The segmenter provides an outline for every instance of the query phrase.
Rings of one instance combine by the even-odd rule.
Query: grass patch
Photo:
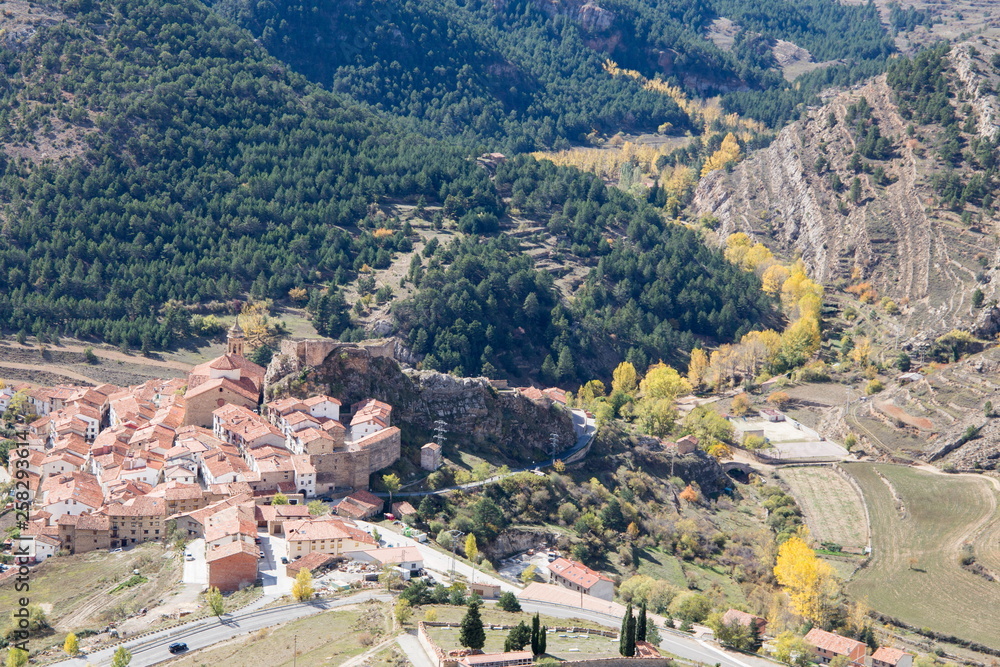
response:
[[[808,526],[813,537],[822,542],[857,549],[867,546],[868,526],[863,501],[849,481],[829,467],[794,467],[782,469],[779,476],[788,484],[793,496],[802,509]],[[834,549],[827,552],[835,554],[840,550]]]
[[[146,583],[150,580],[142,575],[135,574],[128,579],[117,586],[110,591],[112,594],[132,587]]]
[[[575,634],[568,637],[559,637],[560,633],[550,633],[547,643],[548,655],[564,660],[584,657],[612,657],[618,655],[618,640],[599,636],[580,637]],[[481,614],[486,630],[487,641],[483,649],[487,653],[502,652],[508,630],[489,630],[490,625],[515,625],[523,620],[529,627],[533,614],[503,612],[490,607],[482,607]],[[468,608],[448,605],[427,605],[417,610],[413,623],[423,619],[424,610],[434,608],[438,622],[460,623]],[[429,628],[429,633],[436,643],[444,650],[459,648],[459,628]],[[541,624],[550,627],[573,627],[600,630],[614,630],[599,624],[578,619],[563,619],[541,615]]]
[[[853,596],[864,599],[875,609],[916,627],[923,627],[1000,649],[1000,616],[983,611],[993,608],[1000,597],[1000,583],[989,581],[961,568],[959,561],[965,544],[975,542],[987,562],[992,557],[983,540],[995,544],[1000,527],[996,489],[988,479],[974,476],[942,475],[900,466],[854,463],[844,466],[861,484],[872,517],[873,553],[870,565],[857,573],[846,589]],[[902,510],[896,506],[890,484],[902,501]]]
[[[354,628],[361,614],[359,610],[336,610],[322,613],[288,623],[277,628],[261,630],[219,646],[194,652],[170,663],[177,666],[198,667],[205,665],[239,665],[243,667],[280,667],[293,665],[293,651],[297,651],[295,661],[297,667],[318,667],[322,665],[340,664],[350,658],[359,655],[381,639]]]

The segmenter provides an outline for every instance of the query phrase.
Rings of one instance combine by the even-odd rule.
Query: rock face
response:
[[[589,32],[602,32],[610,28],[616,17],[615,13],[601,7],[597,3],[581,0],[536,0],[536,4],[544,11],[551,16],[566,16],[578,24],[585,30]],[[505,1],[499,0],[501,6],[507,6]]]
[[[930,181],[937,169],[933,135],[922,141],[906,137],[907,121],[901,117],[883,76],[866,85],[836,96],[827,106],[809,112],[808,117],[785,128],[768,148],[757,152],[730,172],[716,171],[700,181],[692,206],[696,214],[718,217],[722,239],[732,232],[744,231],[786,258],[801,256],[811,275],[829,286],[846,287],[850,282],[871,281],[879,298],[887,295],[902,307],[902,313],[892,320],[893,334],[902,337],[921,329],[932,337],[956,327],[968,328],[976,314],[970,306],[971,294],[979,281],[988,282],[997,249],[991,236],[962,224],[954,212],[933,208],[934,194]],[[865,96],[883,136],[893,139],[895,157],[870,163],[884,168],[892,183],[879,186],[871,174],[860,172],[861,198],[855,205],[847,194],[855,174],[846,166],[856,147],[853,132],[845,118],[847,107]],[[835,172],[844,184],[841,192],[834,191],[830,176]],[[994,295],[993,285],[981,284],[988,302]],[[822,173],[817,173],[817,162],[822,157],[830,164]],[[827,121],[831,113],[838,121],[831,127]]]
[[[268,369],[268,396],[291,395],[301,397],[323,393],[339,398],[346,406],[369,396],[393,405],[392,423],[403,430],[404,446],[419,446],[430,440],[437,420],[445,421],[446,446],[471,447],[480,453],[494,455],[512,463],[526,463],[543,458],[553,433],[557,434],[562,449],[570,446],[576,439],[569,411],[533,402],[515,391],[496,391],[485,378],[460,378],[435,372],[405,369],[391,356],[377,356],[361,345],[337,344],[320,364],[308,368],[292,355],[276,355]]]

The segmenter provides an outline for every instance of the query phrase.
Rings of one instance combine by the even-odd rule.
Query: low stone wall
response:
[[[649,658],[639,658],[613,657],[611,658],[591,659],[568,661],[561,662],[559,667],[669,667],[671,664],[671,660],[663,657]]]
[[[426,630],[426,626],[430,625],[437,627],[450,625],[443,623],[433,623],[420,621],[418,625],[417,637],[420,644],[438,667],[456,667],[457,661],[448,659],[445,652],[433,642]]]

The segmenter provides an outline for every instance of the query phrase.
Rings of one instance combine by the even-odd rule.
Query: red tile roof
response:
[[[240,554],[250,554],[255,558],[259,558],[259,552],[256,546],[238,539],[237,541],[231,542],[225,544],[209,550],[206,556],[206,561],[210,563],[225,558]]]
[[[817,648],[822,649],[840,655],[849,655],[860,647],[864,653],[865,644],[861,642],[816,628],[813,628],[804,638],[806,642]]]
[[[332,554],[326,554],[319,551],[313,551],[290,563],[286,567],[286,573],[291,576],[295,576],[301,569],[306,568],[313,571],[323,567],[336,559]]]
[[[585,589],[589,589],[602,580],[608,581],[612,581],[610,578],[578,562],[563,558],[559,558],[548,565],[550,571],[577,585],[581,586]]]
[[[877,660],[889,664],[896,665],[904,656],[909,655],[908,653],[899,649],[890,647],[879,647],[871,656],[873,661]]]

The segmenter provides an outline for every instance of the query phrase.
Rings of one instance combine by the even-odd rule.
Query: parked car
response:
[[[284,564],[288,564],[289,562],[289,561],[287,557],[281,557],[281,563]]]
[[[255,537],[255,544],[261,544],[262,541],[261,538],[257,537],[256,539]]]
[[[109,553],[119,553],[123,552],[123,549],[121,548],[116,548],[111,550],[110,549]]]
[[[183,653],[188,650],[188,644],[181,642],[176,642],[169,645],[168,649],[170,653],[175,654]]]

